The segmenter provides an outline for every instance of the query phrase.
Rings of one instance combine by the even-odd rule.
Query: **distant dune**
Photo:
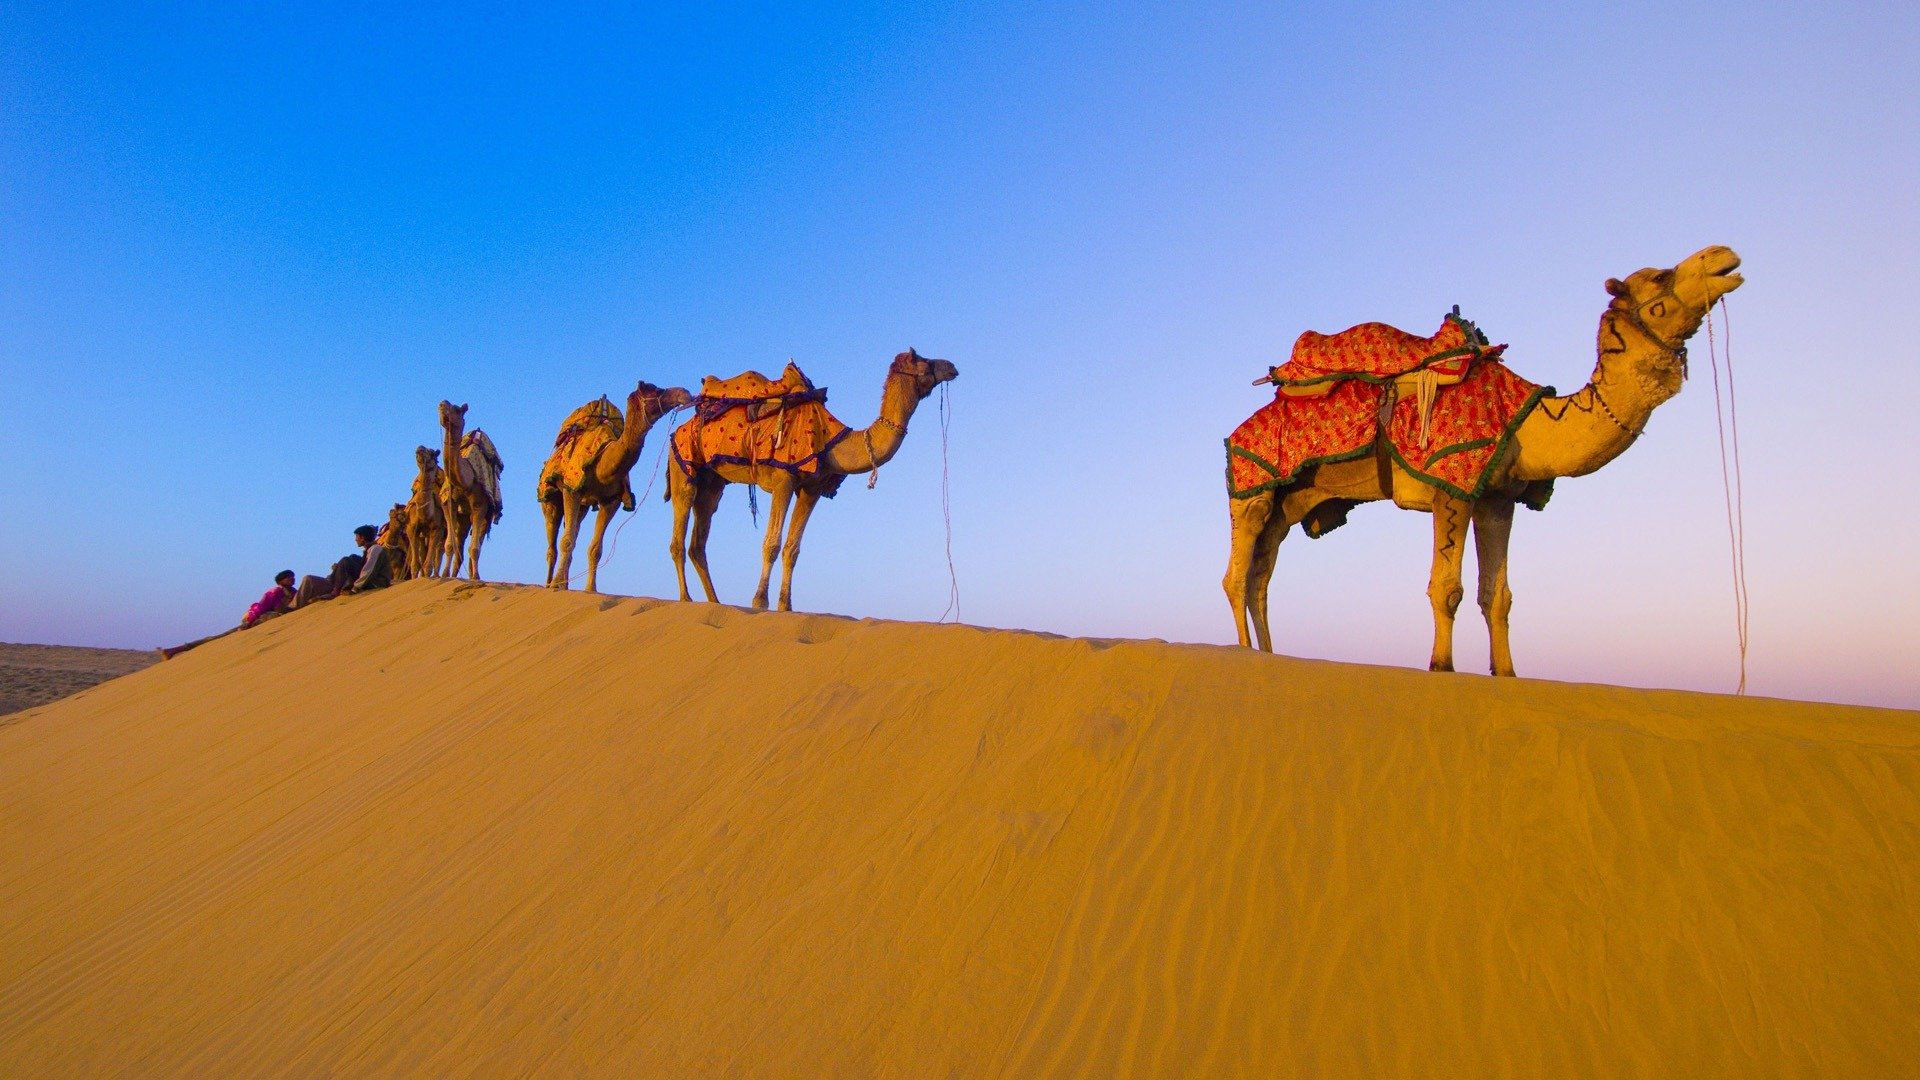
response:
[[[528,1075],[685,1076],[1896,1075],[1920,1058],[1920,714],[1307,662],[1218,647],[1083,639],[418,581],[275,621],[0,724],[0,1076]]]
[[[73,694],[107,680],[139,670],[157,661],[156,652],[29,644],[0,643],[0,718],[19,710],[45,704]]]

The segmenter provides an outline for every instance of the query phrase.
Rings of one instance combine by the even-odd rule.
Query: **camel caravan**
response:
[[[1226,438],[1230,555],[1223,583],[1241,645],[1272,651],[1267,594],[1280,543],[1295,525],[1316,539],[1342,526],[1355,505],[1384,501],[1433,515],[1433,547],[1428,594],[1435,624],[1429,669],[1453,671],[1452,639],[1468,533],[1478,549],[1479,602],[1489,629],[1492,674],[1512,677],[1506,549],[1516,506],[1543,509],[1557,479],[1588,474],[1617,457],[1641,435],[1654,409],[1678,393],[1687,374],[1686,346],[1716,302],[1742,284],[1735,252],[1718,246],[1701,250],[1670,269],[1647,268],[1605,283],[1609,301],[1599,320],[1597,364],[1587,385],[1565,397],[1508,369],[1503,350],[1455,308],[1428,338],[1372,322],[1332,335],[1302,333],[1287,360],[1253,382],[1274,387],[1274,397]],[[774,564],[782,566],[776,608],[791,611],[792,578],[807,524],[821,498],[833,498],[846,476],[877,473],[902,447],[918,404],[958,374],[954,364],[907,349],[886,370],[877,419],[854,429],[826,409],[827,393],[790,362],[777,380],[751,370],[726,380],[708,375],[697,392],[639,381],[621,408],[604,395],[567,415],[535,483],[546,531],[546,586],[568,589],[581,522],[594,514],[583,585],[593,593],[609,520],[639,506],[630,477],[651,429],[674,412],[692,410],[668,437],[665,499],[671,504],[670,549],[681,601],[691,600],[685,568],[690,558],[708,602],[718,602],[705,552],[713,516],[729,484],[768,495],[769,507],[753,608],[767,608]],[[296,590],[280,578],[242,624],[309,602],[412,576],[479,578],[481,547],[502,516],[501,456],[484,430],[466,428],[468,406],[441,401],[441,449],[419,446],[410,498],[392,506],[386,526],[355,530],[368,556],[345,559],[328,579],[310,577]]]
[[[895,357],[886,374],[878,418],[868,428],[852,429],[826,409],[826,395],[791,361],[777,381],[752,370],[728,379],[706,376],[699,394],[640,381],[627,397],[624,411],[605,395],[568,414],[538,475],[536,492],[546,527],[546,585],[567,590],[575,577],[571,564],[583,520],[591,512],[595,521],[587,552],[584,588],[595,592],[606,528],[617,511],[638,509],[630,476],[652,427],[671,414],[690,407],[694,414],[672,431],[666,497],[673,504],[672,554],[683,600],[689,599],[685,569],[689,554],[708,600],[718,602],[706,562],[706,541],[713,515],[728,484],[743,484],[768,494],[770,506],[760,579],[752,605],[766,608],[773,564],[782,561],[779,610],[791,610],[792,576],[805,526],[820,498],[832,498],[845,476],[865,473],[873,477],[902,447],[913,412],[935,388],[958,377],[954,364],[922,357],[911,348]],[[479,560],[486,536],[502,516],[500,455],[484,430],[464,428],[469,405],[441,401],[442,448],[417,447],[414,485],[408,501],[394,504],[376,539],[393,568],[391,578],[464,576],[479,581]]]

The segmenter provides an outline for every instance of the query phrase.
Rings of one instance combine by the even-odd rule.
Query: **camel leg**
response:
[[[570,587],[571,559],[576,546],[583,510],[578,494],[567,491],[562,493],[563,530],[560,538],[557,562],[549,578],[548,587],[557,590],[565,590]]]
[[[676,468],[668,467],[668,494],[673,514],[670,537],[670,555],[674,564],[679,587],[679,598],[682,602],[691,600],[686,581],[687,529],[696,494],[694,483]]]
[[[482,581],[478,572],[478,561],[482,547],[491,525],[491,509],[487,504],[475,502],[472,527],[467,556],[467,571],[469,579],[475,582]]]
[[[791,612],[791,581],[794,567],[797,561],[802,537],[807,523],[820,497],[818,490],[802,489],[797,494],[783,554],[783,577],[778,602],[778,610]]]
[[[1269,517],[1278,511],[1273,492],[1269,491],[1244,499],[1230,499],[1231,534],[1229,564],[1222,584],[1235,620],[1238,644],[1251,648],[1253,643],[1247,624],[1249,593],[1248,584],[1253,565],[1255,547]]]
[[[1471,513],[1471,504],[1436,489],[1433,496],[1433,558],[1428,592],[1434,616],[1435,634],[1429,668],[1433,671],[1453,671],[1452,638],[1456,611],[1463,595],[1460,583],[1464,550]]]
[[[450,500],[445,507],[448,526],[442,552],[440,577],[458,577],[463,549],[467,540],[468,520]]]
[[[1268,619],[1267,597],[1279,546],[1290,529],[1283,507],[1277,503],[1260,532],[1255,545],[1248,583],[1250,615],[1259,650],[1269,653],[1273,652]]]
[[[780,484],[777,490],[769,490],[769,517],[766,534],[763,540],[762,565],[758,586],[752,600],[752,607],[763,611],[768,605],[769,584],[774,561],[779,557],[783,538],[783,531],[794,493],[792,484]]]
[[[589,562],[585,590],[591,593],[597,592],[597,567],[601,558],[603,537],[609,523],[621,505],[619,501],[612,501],[601,504],[597,509],[594,532],[590,542],[588,554]]]
[[[559,531],[563,510],[561,503],[554,500],[542,499],[542,508],[545,524],[547,542],[546,551],[546,584],[552,586],[557,556],[557,548]]]
[[[1512,498],[1484,498],[1473,504],[1472,517],[1479,580],[1478,601],[1488,624],[1491,659],[1490,668],[1492,675],[1510,677],[1515,675],[1509,646],[1509,618],[1512,606],[1507,569],[1508,547],[1515,506]]]
[[[706,545],[713,518],[725,489],[725,481],[707,475],[699,480],[694,494],[693,517],[688,553],[702,584],[708,602],[718,603],[717,595],[710,577],[707,560]]]

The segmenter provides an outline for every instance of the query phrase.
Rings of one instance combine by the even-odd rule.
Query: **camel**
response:
[[[462,435],[468,405],[455,406],[444,400],[438,405],[444,434],[442,481],[440,498],[447,525],[443,559],[439,576],[456,577],[460,574],[462,546],[466,548],[466,569],[469,579],[479,582],[478,557],[491,525],[499,520],[503,512],[497,483],[504,466],[489,437],[479,428]]]
[[[1512,598],[1507,578],[1508,541],[1517,498],[1534,486],[1591,473],[1614,459],[1641,435],[1654,409],[1677,394],[1687,373],[1685,343],[1699,328],[1713,303],[1742,284],[1737,254],[1724,246],[1705,247],[1670,270],[1647,268],[1605,284],[1611,300],[1599,319],[1597,364],[1589,383],[1571,396],[1545,397],[1520,423],[1477,499],[1462,499],[1410,475],[1385,453],[1312,467],[1288,485],[1230,501],[1232,549],[1224,583],[1241,646],[1249,646],[1249,616],[1261,650],[1271,652],[1266,596],[1279,545],[1293,525],[1308,521],[1317,509],[1331,514],[1335,525],[1354,504],[1391,499],[1403,507],[1431,510],[1435,522],[1429,593],[1435,628],[1429,670],[1453,671],[1452,635],[1461,591],[1462,560],[1469,524],[1474,534],[1479,573],[1478,600],[1490,632],[1490,671],[1497,676],[1514,676],[1508,629]]]
[[[576,410],[562,427],[553,452],[542,469],[537,490],[547,524],[547,585],[563,591],[569,587],[570,564],[582,518],[587,509],[598,511],[588,553],[586,592],[597,592],[596,576],[606,527],[618,508],[635,509],[629,474],[640,455],[649,429],[669,412],[692,403],[692,394],[680,387],[661,388],[642,381],[628,397],[625,416],[605,398]]]
[[[407,580],[413,576],[412,563],[407,542],[411,525],[409,504],[395,502],[391,508],[388,522],[376,533],[376,542],[391,549],[392,580],[395,584]]]
[[[416,452],[417,473],[408,503],[408,526],[405,542],[409,565],[413,574],[422,577],[437,576],[446,536],[445,515],[439,496],[442,480],[438,451],[425,446],[417,446]]]
[[[895,356],[884,382],[879,418],[868,428],[847,431],[821,455],[818,473],[801,474],[763,464],[705,463],[692,472],[669,466],[667,496],[675,509],[669,548],[676,568],[680,601],[690,600],[684,563],[690,554],[709,603],[718,601],[707,566],[706,543],[712,518],[727,484],[751,484],[769,493],[769,518],[762,551],[762,567],[752,607],[766,609],[773,561],[782,557],[783,572],[777,610],[791,611],[791,581],[806,524],[820,497],[831,493],[846,476],[873,471],[892,459],[902,446],[913,411],[937,386],[957,377],[957,368],[945,359],[926,359],[910,349]],[[779,419],[770,416],[756,422],[776,425]],[[696,417],[681,428],[704,422]],[[790,503],[793,518],[786,524]]]

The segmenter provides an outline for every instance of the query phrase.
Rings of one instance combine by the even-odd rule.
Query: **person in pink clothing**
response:
[[[290,609],[295,595],[294,583],[296,576],[292,570],[283,570],[274,577],[275,585],[247,610],[239,627],[177,646],[161,648],[157,650],[162,659],[168,659],[213,640],[256,625],[263,620],[283,614]]]
[[[248,609],[242,621],[242,627],[250,627],[266,616],[280,614],[288,608],[295,594],[294,582],[296,576],[292,570],[283,570],[274,577],[275,585]]]

